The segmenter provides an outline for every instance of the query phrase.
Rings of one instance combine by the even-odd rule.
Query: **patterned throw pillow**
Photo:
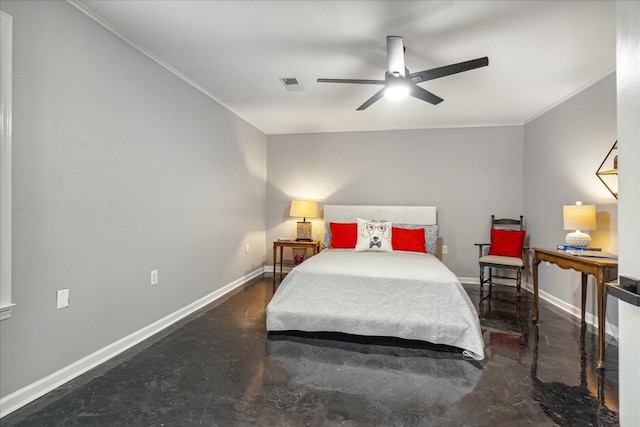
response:
[[[331,237],[331,232],[330,223],[325,222],[324,225],[324,236],[322,245],[322,249],[326,249],[330,247]]]
[[[391,240],[392,227],[392,223],[384,221],[379,222],[357,218],[357,229],[358,233],[355,251],[368,251],[389,252],[393,251]]]

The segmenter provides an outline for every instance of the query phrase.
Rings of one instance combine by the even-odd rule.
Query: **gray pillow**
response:
[[[325,222],[324,225],[324,237],[322,245],[322,249],[326,249],[330,247],[331,237],[331,232],[330,223]]]

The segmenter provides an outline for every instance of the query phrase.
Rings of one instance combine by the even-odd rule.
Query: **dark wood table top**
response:
[[[538,256],[538,258],[544,258],[545,255],[553,257],[557,259],[563,259],[574,263],[576,262],[593,265],[602,266],[617,266],[618,262],[617,258],[609,258],[589,256],[581,256],[570,254],[560,250],[545,248],[534,248],[535,255],[542,254],[542,257]]]

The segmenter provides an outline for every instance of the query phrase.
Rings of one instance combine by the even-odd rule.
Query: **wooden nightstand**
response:
[[[320,241],[294,241],[296,240],[287,241],[275,240],[273,246],[273,279],[275,282],[276,272],[276,265],[279,264],[280,266],[280,279],[282,280],[283,273],[282,272],[283,268],[283,264],[290,265],[295,265],[292,263],[288,263],[283,260],[283,251],[285,247],[294,248],[299,248],[312,249],[312,256],[317,254],[320,250]],[[278,248],[280,249],[279,252],[280,259],[277,258]]]

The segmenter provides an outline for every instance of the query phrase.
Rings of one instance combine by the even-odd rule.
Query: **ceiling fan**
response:
[[[478,68],[488,66],[488,57],[484,57],[450,65],[412,73],[405,67],[403,38],[399,36],[387,36],[388,69],[383,80],[349,79],[333,79],[319,78],[316,82],[327,83],[343,83],[362,84],[383,85],[384,87],[356,109],[359,111],[364,110],[384,96],[397,99],[409,95],[435,105],[443,101],[443,99],[417,85],[419,83]]]

